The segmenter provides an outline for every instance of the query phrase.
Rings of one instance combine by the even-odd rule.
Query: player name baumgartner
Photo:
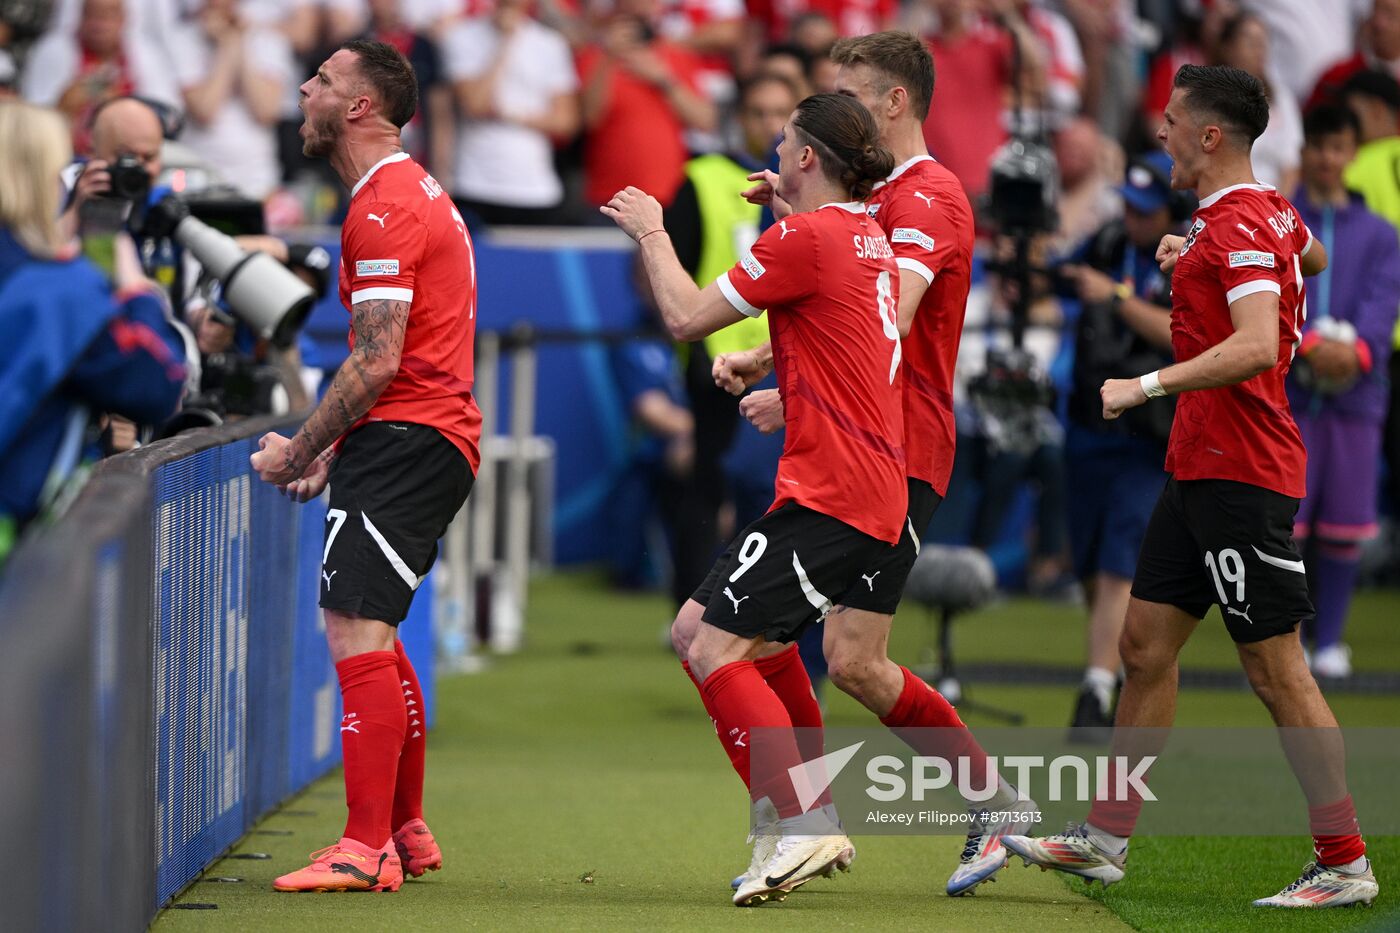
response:
[[[885,236],[878,237],[862,235],[854,235],[853,240],[857,258],[864,259],[878,259],[893,258],[893,253],[890,244]]]

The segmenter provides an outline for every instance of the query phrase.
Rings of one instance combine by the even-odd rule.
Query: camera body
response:
[[[1027,237],[1054,232],[1058,226],[1057,194],[1059,186],[1058,166],[1053,153],[1048,146],[1027,137],[1014,137],[993,156],[988,211],[1001,232],[1016,237]]]
[[[109,166],[110,190],[103,196],[110,199],[118,199],[135,204],[143,204],[147,198],[151,187],[150,176],[142,162],[133,155],[123,154]]]

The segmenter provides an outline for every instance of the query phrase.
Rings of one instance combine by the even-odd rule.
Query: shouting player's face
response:
[[[315,74],[299,88],[300,107],[305,117],[300,131],[303,141],[303,154],[315,158],[330,156],[343,126],[343,112],[347,97],[345,92],[350,78],[347,70],[353,67],[353,53],[340,49],[321,66]]]
[[[1156,136],[1173,160],[1171,175],[1171,185],[1173,189],[1188,190],[1196,188],[1204,155],[1201,143],[1202,129],[1193,118],[1185,103],[1186,92],[1179,88],[1174,88],[1165,111],[1163,123]]]

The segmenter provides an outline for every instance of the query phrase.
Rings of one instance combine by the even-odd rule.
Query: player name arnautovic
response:
[[[889,242],[885,236],[873,236],[856,234],[852,237],[857,258],[864,259],[886,259],[893,258],[894,254]]]

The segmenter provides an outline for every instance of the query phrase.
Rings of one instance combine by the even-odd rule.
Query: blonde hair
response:
[[[65,243],[59,228],[61,173],[72,159],[69,130],[63,118],[55,112],[18,101],[2,101],[0,105],[0,223],[33,255],[49,259],[55,256]]]

